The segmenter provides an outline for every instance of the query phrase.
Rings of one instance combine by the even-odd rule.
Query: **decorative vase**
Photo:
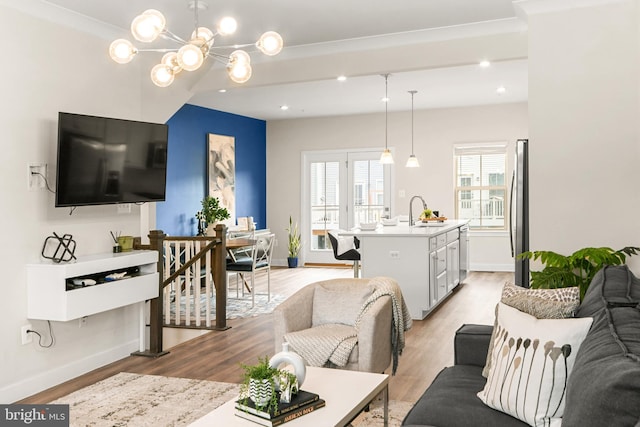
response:
[[[272,396],[274,391],[272,380],[266,379],[258,380],[253,378],[249,380],[249,397],[254,403],[258,407],[266,407]]]
[[[297,379],[298,387],[302,385],[305,379],[306,373],[306,367],[303,358],[295,352],[289,351],[289,342],[283,342],[282,347],[282,351],[274,355],[269,361],[269,366],[271,367],[280,369],[279,366],[284,365],[291,365],[293,372]]]
[[[205,233],[206,236],[215,237],[216,235],[215,228],[217,224],[215,222],[211,224],[208,224],[206,228]]]
[[[296,268],[298,264],[298,258],[296,257],[288,257],[287,259],[289,268]]]

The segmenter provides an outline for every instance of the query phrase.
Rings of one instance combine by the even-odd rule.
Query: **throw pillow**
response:
[[[368,286],[334,290],[327,289],[322,286],[317,286],[314,291],[312,321],[312,326],[316,326],[326,324],[342,324],[351,326],[355,326],[357,316],[362,308],[365,302],[372,293],[372,288]]]
[[[486,405],[515,417],[533,426],[560,426],[563,412],[568,378],[573,367],[576,355],[592,323],[593,318],[547,319],[539,319],[499,302],[498,317],[498,327],[501,332],[501,337],[491,353],[492,361],[486,385],[477,395]]]
[[[533,316],[537,318],[549,319],[573,317],[580,303],[580,292],[578,287],[574,287],[553,289],[533,289],[525,288],[506,282],[503,288],[501,298],[501,302]],[[494,328],[490,342],[485,366],[482,372],[483,376],[487,378],[491,363],[490,355],[493,348],[494,342],[498,337],[497,324],[498,323],[494,322]],[[496,318],[497,316],[497,305],[496,307]]]

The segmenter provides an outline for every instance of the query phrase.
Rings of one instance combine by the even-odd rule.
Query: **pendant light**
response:
[[[419,167],[420,166],[417,158],[414,153],[414,96],[417,91],[415,90],[408,91],[411,95],[411,154],[408,159],[406,163],[406,167],[411,168]]]
[[[381,75],[385,78],[385,96],[384,100],[385,104],[385,148],[380,158],[380,164],[393,164],[394,162],[392,155],[388,147],[388,104],[389,100],[388,95],[388,81],[389,73]]]

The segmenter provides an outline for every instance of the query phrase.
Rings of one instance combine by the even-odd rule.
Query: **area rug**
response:
[[[229,291],[227,298],[227,319],[248,318],[270,313],[282,302],[287,298],[283,295],[275,294],[271,295],[270,301],[267,301],[267,294],[256,294],[254,307],[251,307],[251,297],[248,293],[243,297],[241,294],[239,298],[235,298],[235,291]],[[206,311],[206,296],[201,295],[201,316],[205,317]],[[185,305],[186,301],[182,298],[180,306],[181,320],[184,320],[185,312]],[[215,294],[211,299],[211,318],[215,319]],[[191,304],[193,308],[194,300],[192,295],[191,300]],[[174,310],[172,309],[170,314],[174,315]]]
[[[65,396],[50,403],[70,405],[70,426],[77,427],[93,426],[102,427],[186,426],[236,396],[239,391],[239,385],[219,382],[127,373],[121,373]],[[351,424],[355,427],[374,427],[383,426],[382,403],[378,398],[372,405],[370,411],[363,413]],[[412,405],[406,402],[391,401],[389,405],[390,426],[399,427],[402,420]]]

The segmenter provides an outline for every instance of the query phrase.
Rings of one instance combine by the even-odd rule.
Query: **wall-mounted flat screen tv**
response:
[[[161,124],[60,112],[58,123],[57,180],[56,207],[95,205],[118,203],[133,203],[165,201],[168,134],[168,125]]]

